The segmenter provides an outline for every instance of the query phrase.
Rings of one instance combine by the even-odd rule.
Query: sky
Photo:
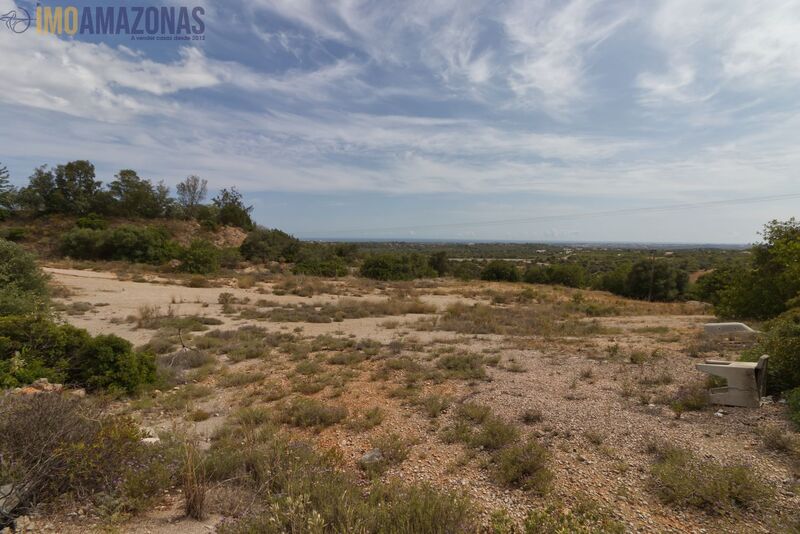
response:
[[[754,242],[765,222],[798,214],[800,192],[800,0],[556,0],[247,0],[140,0],[95,2],[43,2],[49,6],[180,5],[205,8],[203,40],[184,42],[141,42],[122,36],[15,34],[0,22],[0,162],[8,167],[16,184],[23,185],[36,166],[89,158],[104,182],[125,167],[172,186],[191,173],[207,179],[211,189],[235,186],[251,201],[258,224],[281,228],[300,237],[717,243]],[[13,0],[0,0],[0,15],[16,8]],[[778,200],[742,203],[737,200],[766,197]],[[17,0],[16,6],[34,10],[31,2]],[[691,204],[681,209],[639,210]]]

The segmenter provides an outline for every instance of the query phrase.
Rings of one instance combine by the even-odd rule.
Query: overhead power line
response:
[[[308,235],[314,235],[322,237],[345,234],[358,234],[401,231],[410,231],[434,229],[486,226],[564,220],[595,218],[619,215],[628,215],[686,210],[711,207],[769,202],[792,199],[800,199],[800,193],[722,200],[632,208],[628,208],[600,211],[550,215],[532,217],[449,223],[387,227],[355,228],[336,230],[326,230],[318,232],[304,232]]]

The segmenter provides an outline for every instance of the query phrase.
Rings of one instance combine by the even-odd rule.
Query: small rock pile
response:
[[[12,394],[31,395],[42,393],[63,392],[65,389],[64,384],[50,383],[47,378],[39,378],[29,385],[24,387],[12,389]],[[78,389],[68,390],[68,393],[78,397],[85,397],[86,391],[82,388]]]

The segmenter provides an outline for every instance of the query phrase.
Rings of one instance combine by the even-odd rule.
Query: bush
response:
[[[28,233],[27,229],[22,227],[12,227],[4,230],[0,236],[0,238],[5,239],[12,242],[19,242],[23,241],[27,237]]]
[[[755,508],[769,498],[771,493],[768,487],[755,477],[751,467],[743,465],[725,465],[712,461],[699,460],[688,450],[667,446],[657,451],[658,456],[652,472],[658,494],[663,501],[669,504],[685,505],[705,509],[713,513],[718,513],[735,508]]]
[[[301,242],[294,237],[278,229],[271,229],[257,228],[249,233],[240,247],[241,254],[247,261],[261,262],[276,261],[293,262],[300,250],[301,246]]]
[[[243,260],[241,253],[237,247],[226,247],[219,250],[219,263],[221,267],[228,269],[235,269],[239,268],[240,264]]]
[[[469,261],[452,261],[450,267],[450,271],[453,277],[465,281],[479,279],[481,274],[481,266],[475,262]]]
[[[134,353],[130,343],[115,336],[100,336],[93,338],[84,330],[65,324],[57,324],[44,317],[18,316],[0,317],[0,387],[15,387],[26,384],[43,377],[55,382],[66,382],[91,389],[111,388],[132,392],[155,379],[155,364],[153,355]]]
[[[483,269],[480,276],[482,280],[493,281],[501,281],[516,282],[520,280],[520,275],[518,270],[514,264],[506,261],[498,260],[492,260]]]
[[[383,484],[375,483],[365,489],[350,475],[341,469],[334,454],[319,454],[306,443],[289,441],[268,426],[261,426],[256,440],[242,439],[242,435],[248,435],[249,429],[232,427],[225,426],[206,457],[206,468],[211,481],[229,481],[255,492],[262,504],[238,521],[226,522],[218,527],[222,534],[306,532],[434,533],[451,534],[474,532],[475,516],[470,500],[460,494],[437,490],[425,485]]]
[[[59,250],[62,255],[78,259],[95,260],[115,260],[155,264],[162,263],[179,255],[179,246],[170,240],[166,231],[162,228],[143,227],[126,225],[106,230],[78,228],[69,231],[62,236]]]
[[[61,382],[66,380],[71,366],[70,359],[90,338],[86,331],[67,325],[59,325],[43,317],[16,315],[0,317],[0,387],[17,387],[42,377]]]
[[[105,234],[102,230],[87,228],[76,228],[65,233],[61,238],[59,249],[59,253],[63,256],[84,260],[99,259],[101,255],[100,250]]]
[[[281,418],[281,422],[295,426],[302,427],[329,426],[339,422],[346,417],[347,413],[346,407],[338,406],[328,406],[314,399],[301,397],[295,399],[286,406],[284,408]]]
[[[516,441],[519,435],[518,429],[513,425],[493,415],[486,418],[481,425],[479,429],[470,439],[470,445],[474,447],[492,451],[501,449]]]
[[[446,354],[437,359],[436,366],[445,371],[450,376],[467,380],[474,379],[484,379],[487,377],[482,356],[474,354],[466,354],[462,355],[456,354]]]
[[[179,251],[177,244],[171,241],[166,230],[162,228],[130,226],[120,226],[106,231],[100,249],[101,259],[126,261],[144,263],[158,264],[178,257]]]
[[[615,520],[609,511],[602,509],[594,502],[583,499],[576,505],[571,506],[569,510],[561,510],[553,506],[540,510],[531,511],[526,518],[524,534],[624,534],[626,530],[625,525],[619,521]]]
[[[292,271],[294,274],[298,274],[312,276],[337,277],[348,275],[348,266],[346,261],[343,257],[336,255],[334,250],[326,247],[305,245],[299,254]]]
[[[151,354],[134,352],[131,343],[115,335],[100,335],[86,342],[76,354],[72,360],[68,380],[74,381],[90,390],[106,389],[121,390],[130,393],[136,392],[144,385],[154,382],[156,377],[155,357]]]
[[[71,495],[83,501],[96,502],[120,511],[135,511],[171,485],[174,466],[168,444],[147,446],[141,442],[142,435],[136,422],[127,417],[103,414],[94,404],[65,394],[53,393],[41,393],[33,395],[9,395],[0,397],[0,457],[2,461],[4,489],[19,503],[5,513],[11,518],[26,513],[36,504],[49,502],[64,495]]]
[[[523,277],[524,282],[533,283],[563,285],[569,287],[583,287],[586,274],[585,269],[581,266],[577,264],[556,264],[545,267],[537,266],[532,266],[527,269]]]
[[[210,274],[218,271],[220,267],[220,250],[207,240],[196,239],[191,242],[189,247],[182,252],[181,257],[182,263],[180,267],[180,271],[196,274]]]
[[[79,228],[84,229],[105,230],[108,226],[108,222],[97,214],[90,214],[86,216],[78,218],[75,225]]]
[[[761,337],[757,346],[743,354],[743,360],[756,361],[761,355],[766,354],[770,356],[767,369],[767,387],[768,393],[773,394],[800,387],[800,308],[785,313],[766,324],[766,331]]]
[[[47,278],[37,265],[34,257],[18,245],[6,240],[0,239],[0,290],[14,289],[28,294],[33,298],[45,299],[47,295]],[[0,313],[6,313],[1,310]]]
[[[800,386],[790,391],[786,396],[790,419],[794,422],[796,426],[800,429]]]
[[[509,446],[499,451],[494,457],[494,473],[498,480],[505,485],[541,494],[545,493],[550,487],[554,476],[547,466],[549,455],[546,449],[531,439],[523,443]]]
[[[413,280],[418,278],[433,277],[438,273],[429,265],[426,257],[420,254],[413,253],[409,254],[399,254],[383,253],[368,256],[362,264],[360,271],[361,276],[368,278],[387,281],[404,280]]]

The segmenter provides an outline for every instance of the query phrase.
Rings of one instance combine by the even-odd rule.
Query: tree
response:
[[[784,222],[773,220],[765,226],[763,233],[764,241],[751,248],[751,264],[749,268],[735,272],[730,284],[719,292],[718,314],[728,317],[765,319],[775,317],[792,307],[798,305],[797,299],[800,294],[800,222],[793,218]]]
[[[683,295],[688,285],[688,273],[684,270],[677,267],[668,261],[653,258],[639,261],[632,266],[626,281],[626,292],[628,296],[642,300],[665,301],[672,301]]]
[[[447,253],[443,251],[439,251],[434,253],[429,256],[428,261],[429,265],[437,272],[439,276],[444,276],[449,270],[449,264],[447,256]]]
[[[43,213],[56,211],[57,206],[62,204],[61,196],[56,187],[54,173],[45,166],[42,166],[35,169],[33,173],[29,178],[29,182],[28,186],[23,188],[19,191],[17,201],[20,206],[35,213]]]
[[[58,201],[60,205],[54,206],[61,213],[73,213],[83,215],[96,211],[104,211],[108,207],[99,202],[102,182],[95,179],[95,166],[84,159],[57,166],[54,171],[54,182],[59,195]]]
[[[190,175],[182,182],[176,186],[176,191],[179,205],[183,207],[186,214],[191,217],[194,217],[198,206],[201,205],[207,194],[208,181],[195,175]]]
[[[169,196],[169,190],[162,182],[155,186],[148,180],[140,178],[134,170],[122,170],[115,176],[116,180],[109,184],[109,192],[115,202],[115,210],[117,214],[131,217],[138,216],[148,218],[164,217],[169,210],[172,200]]]
[[[513,263],[501,260],[491,260],[484,268],[481,273],[481,279],[489,281],[503,281],[516,282],[520,280],[520,273]]]
[[[14,204],[14,199],[15,189],[10,182],[10,176],[8,170],[5,166],[0,165],[0,220],[2,220],[6,214],[12,211]]]
[[[245,206],[242,195],[234,187],[230,189],[222,189],[218,196],[213,199],[213,204],[219,209],[217,218],[220,224],[240,227],[246,230],[252,229],[254,225],[250,215],[254,207],[250,206]]]

